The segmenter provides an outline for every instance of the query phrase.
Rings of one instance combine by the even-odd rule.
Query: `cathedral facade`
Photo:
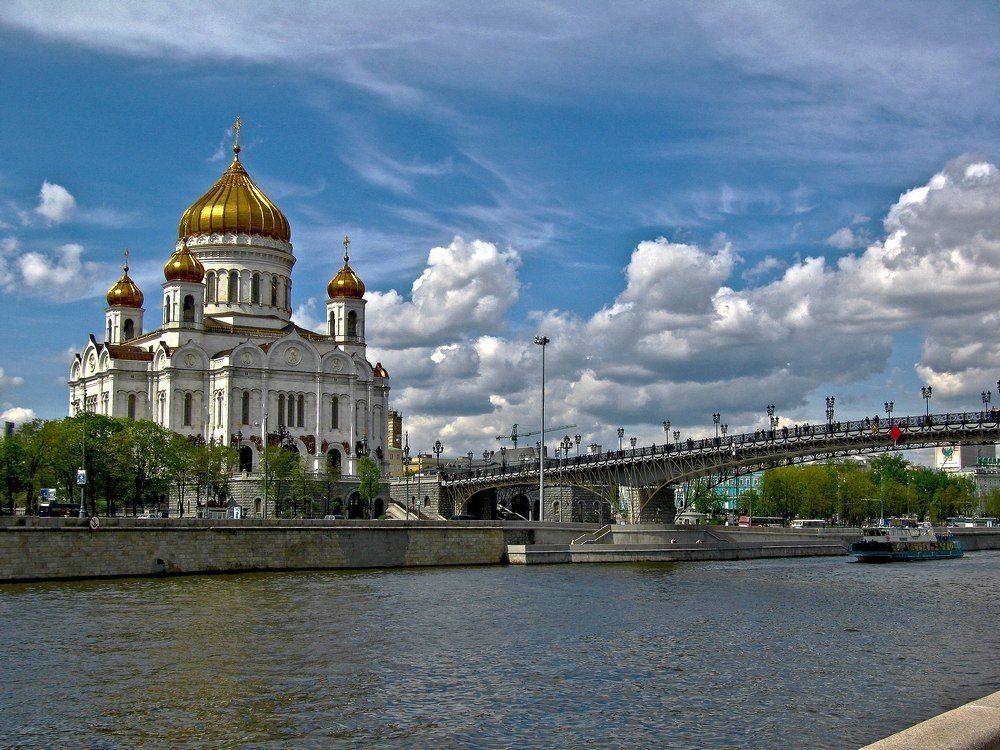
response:
[[[242,476],[259,471],[264,441],[296,450],[308,471],[333,470],[348,480],[356,475],[359,456],[370,455],[385,473],[388,469],[388,374],[379,362],[372,366],[366,356],[364,284],[349,265],[350,239],[344,238],[344,264],[328,284],[325,330],[319,334],[291,322],[293,253],[288,219],[251,178],[241,163],[237,130],[233,161],[216,183],[181,215],[176,244],[164,267],[161,320],[151,327],[144,318],[144,295],[129,275],[127,254],[123,274],[107,294],[103,341],[93,335],[71,365],[69,384],[70,410],[152,421],[181,435],[237,448]],[[268,514],[257,497],[247,513]]]

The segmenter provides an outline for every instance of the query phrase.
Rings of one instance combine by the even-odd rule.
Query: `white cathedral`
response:
[[[152,331],[144,329],[144,295],[129,276],[127,253],[122,277],[108,290],[103,343],[93,335],[70,367],[70,410],[134,419],[149,419],[181,435],[238,448],[241,472],[257,471],[264,439],[273,444],[280,434],[286,447],[294,447],[309,471],[338,466],[345,479],[356,477],[359,455],[370,455],[385,473],[388,468],[388,374],[379,362],[373,366],[366,358],[364,284],[349,265],[350,240],[345,238],[344,265],[328,284],[325,333],[316,333],[291,323],[291,271],[295,262],[288,219],[250,177],[240,161],[238,120],[233,162],[216,183],[181,215],[176,245],[164,268],[162,320]],[[246,512],[270,515],[257,496]]]

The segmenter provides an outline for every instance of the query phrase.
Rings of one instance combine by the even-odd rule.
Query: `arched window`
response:
[[[243,392],[241,400],[241,424],[246,425],[250,425],[250,396],[249,392]]]
[[[337,396],[332,396],[331,401],[331,429],[334,430],[339,429],[339,400]]]
[[[285,425],[285,398],[283,394],[279,394],[277,398],[278,414],[277,420],[279,425]]]
[[[183,426],[191,426],[192,422],[192,407],[193,401],[192,394],[186,393],[183,400]]]
[[[134,421],[136,417],[136,398],[134,394],[129,394],[127,398],[127,419]]]
[[[239,276],[238,272],[234,270],[229,273],[228,286],[228,301],[231,303],[239,303]]]
[[[191,294],[184,297],[183,306],[182,321],[186,323],[193,323],[195,319],[194,298]]]
[[[346,334],[348,339],[352,339],[357,338],[357,315],[355,311],[350,311],[347,317],[347,329]]]
[[[299,428],[304,427],[304,395],[300,394],[297,399],[297,424]]]
[[[339,450],[335,449],[330,449],[327,454],[327,470],[330,475],[335,476],[340,476],[342,471],[341,464],[341,454]]]
[[[112,323],[110,319],[107,322],[106,338],[105,336],[106,341],[110,342],[112,335]]]
[[[244,445],[239,448],[239,470],[242,472],[247,472],[252,471],[253,450],[248,446]]]
[[[337,335],[336,326],[336,320],[335,315],[333,311],[330,311],[329,318],[328,335],[333,336]]]
[[[250,302],[253,304],[260,304],[260,274],[256,272],[251,276],[251,297]]]
[[[134,321],[128,318],[124,323],[123,341],[127,341],[132,339],[135,335],[134,326]]]
[[[165,297],[163,305],[163,316],[164,324],[168,324],[171,322],[170,305],[170,301],[169,297]]]
[[[271,289],[270,294],[271,306],[276,307],[278,298],[278,286],[277,277],[272,276],[270,285]]]
[[[210,305],[216,303],[217,297],[217,286],[216,273],[210,270],[206,276],[206,283],[207,301]]]

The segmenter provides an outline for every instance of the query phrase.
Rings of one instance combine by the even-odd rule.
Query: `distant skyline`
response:
[[[895,415],[924,413],[921,386],[932,385],[931,411],[980,410],[985,389],[1000,406],[997,290],[1000,274],[999,7],[981,2],[839,2],[517,3],[486,7],[454,2],[308,4],[163,2],[146,5],[11,0],[0,15],[0,155],[0,417],[18,422],[66,415],[68,364],[90,334],[102,338],[105,298],[129,247],[131,274],[146,296],[146,330],[160,321],[159,292],[181,214],[230,163],[235,117],[242,117],[241,159],[254,180],[286,214],[292,226],[294,320],[309,329],[322,325],[326,284],[342,264],[344,235],[351,236],[351,265],[366,284],[368,350],[390,373],[390,406],[402,412],[412,451],[427,452],[440,439],[448,456],[499,448],[498,435],[539,426],[541,362],[534,335],[546,335],[546,422],[575,425],[584,442],[617,449],[617,426],[644,445],[663,442],[664,419],[687,438],[714,435],[713,412],[735,433],[763,427],[771,403],[784,424],[822,421],[827,395],[836,397],[836,419],[872,417],[891,399]]]

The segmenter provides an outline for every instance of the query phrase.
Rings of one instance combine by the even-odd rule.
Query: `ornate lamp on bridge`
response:
[[[932,397],[932,386],[927,386],[925,387],[921,387],[921,393],[922,397],[925,401],[925,418],[927,423],[930,424],[929,415],[929,401]]]
[[[884,407],[888,417],[890,428],[892,425],[892,413],[894,409],[894,401],[888,401],[884,403]]]
[[[440,440],[436,440],[431,450],[436,454],[437,464],[438,470],[440,470],[440,456],[444,449],[444,447]]]
[[[983,416],[985,417],[989,411],[991,399],[991,391],[986,391],[982,392],[981,396],[984,407],[983,412]]]
[[[716,433],[716,440],[719,436],[719,427],[721,416],[719,413],[713,413],[712,418],[715,425]]]
[[[766,411],[768,418],[768,423],[772,433],[771,437],[774,438],[773,432],[776,426],[775,417],[775,404],[770,404],[766,407]]]
[[[631,438],[630,436],[630,443],[632,451],[633,455],[634,453],[635,447],[637,440],[636,436],[632,436]]]
[[[834,415],[834,408],[835,398],[831,396],[826,398],[826,415],[827,419],[828,429],[832,429],[832,423]]]
[[[724,441],[728,431],[728,424],[722,424],[720,427],[721,433]]]
[[[673,430],[673,438],[678,450],[680,447],[680,430]]]
[[[671,424],[670,420],[667,420],[662,423],[665,435],[665,442],[669,442],[670,438],[670,432]]]
[[[574,437],[576,448],[576,456],[579,457],[579,450],[582,439],[582,437],[580,434],[576,434]]]

